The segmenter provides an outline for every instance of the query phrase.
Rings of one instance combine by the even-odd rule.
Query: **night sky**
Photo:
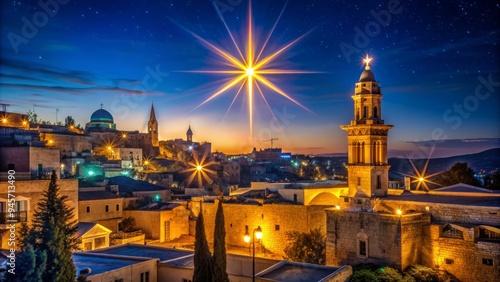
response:
[[[312,73],[265,75],[269,80],[310,111],[299,106],[266,87],[261,87],[269,105],[268,109],[260,95],[255,94],[253,116],[253,138],[250,134],[247,97],[243,89],[228,112],[238,86],[199,106],[234,75],[194,72],[202,70],[232,70],[225,61],[195,37],[193,33],[238,58],[238,54],[218,13],[224,18],[238,45],[245,47],[248,15],[248,2],[243,0],[109,1],[58,1],[67,3],[41,7],[34,1],[2,1],[1,14],[2,39],[1,54],[0,101],[9,105],[8,111],[23,113],[34,109],[41,119],[56,122],[56,108],[59,122],[69,115],[83,126],[101,105],[113,115],[118,129],[145,131],[151,103],[155,105],[161,139],[184,138],[188,125],[192,127],[195,141],[211,141],[213,149],[228,153],[247,152],[253,147],[262,148],[271,146],[265,139],[280,138],[273,143],[287,151],[312,154],[346,152],[346,133],[338,127],[353,120],[352,93],[363,69],[362,58],[367,54],[374,57],[372,69],[383,93],[382,116],[386,123],[396,125],[389,133],[390,155],[397,155],[404,150],[414,156],[423,156],[427,151],[418,149],[417,145],[432,144],[429,140],[438,139],[436,156],[463,154],[500,146],[500,113],[499,32],[500,4],[496,1],[304,1],[293,0],[252,1],[254,34],[258,53],[278,18],[280,18],[261,56],[267,56],[305,34],[301,39],[269,63],[272,69],[308,71]]]

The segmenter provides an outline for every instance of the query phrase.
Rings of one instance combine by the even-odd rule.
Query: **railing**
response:
[[[34,180],[41,179],[50,180],[51,178],[51,172],[43,172],[39,174],[36,172],[17,172],[13,175],[15,176],[15,180]],[[11,175],[6,172],[0,172],[0,181],[5,181],[9,180],[7,176]]]
[[[27,211],[20,211],[16,212],[11,212],[13,213],[5,212],[0,212],[0,224],[12,223],[14,223],[10,221],[25,222],[27,222]]]

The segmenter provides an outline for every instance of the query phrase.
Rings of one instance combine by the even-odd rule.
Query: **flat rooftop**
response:
[[[159,259],[161,261],[165,261],[183,257],[193,254],[193,251],[180,250],[168,248],[135,244],[126,244],[122,245],[113,246],[108,248],[95,250],[89,253],[97,253],[110,254],[124,256],[128,256]]]
[[[257,277],[264,278],[276,281],[299,282],[312,282],[319,281],[331,275],[338,270],[338,268],[315,265],[310,264],[296,263],[285,262],[276,266],[257,275]]]
[[[150,260],[150,258],[132,258],[128,257],[106,256],[101,255],[97,254],[92,254],[88,252],[82,253],[76,252],[72,254],[72,258],[78,275],[80,271],[87,268],[91,268],[91,275],[99,274],[118,269],[139,263]]]

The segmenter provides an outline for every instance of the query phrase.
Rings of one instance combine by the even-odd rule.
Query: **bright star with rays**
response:
[[[246,42],[239,45],[214,2],[214,5],[222,21],[237,52],[235,55],[214,44],[209,42],[193,32],[181,26],[182,28],[190,33],[201,42],[204,46],[215,54],[220,57],[223,65],[229,67],[229,69],[221,70],[189,71],[199,73],[224,74],[233,76],[230,80],[221,85],[211,96],[193,109],[193,110],[203,105],[222,94],[233,88],[238,89],[224,117],[226,116],[243,89],[245,89],[248,107],[250,134],[252,135],[254,108],[254,99],[256,95],[260,96],[275,119],[277,120],[273,113],[264,93],[264,87],[269,90],[282,96],[302,108],[310,112],[308,108],[302,105],[274,83],[269,80],[269,75],[292,74],[317,73],[318,72],[270,68],[271,64],[275,64],[279,57],[310,32],[310,31],[271,53],[264,55],[266,46],[280,19],[284,11],[284,7],[262,45],[258,48],[254,31],[254,27],[252,19],[252,12],[251,1],[249,1],[246,37]]]
[[[432,154],[435,148],[435,144],[431,149],[431,150],[422,171],[419,170],[411,159],[409,157],[408,159],[416,175],[412,175],[401,173],[403,175],[411,178],[412,179],[411,183],[417,183],[416,188],[414,189],[419,190],[422,186],[426,191],[430,190],[427,184],[428,183],[434,184],[439,186],[443,186],[440,184],[432,181],[429,179],[443,172],[443,171],[427,175],[426,174],[429,162]]]
[[[211,176],[218,174],[215,171],[209,168],[211,165],[218,164],[214,161],[207,161],[208,153],[206,149],[200,161],[199,156],[197,151],[193,151],[194,162],[188,163],[190,167],[180,172],[185,173],[191,172],[187,180],[187,187],[189,188],[195,178],[197,178],[198,188],[203,188],[203,180],[209,183],[213,182]]]
[[[369,57],[368,53],[365,58],[363,60],[366,65],[365,68],[367,70],[371,69],[370,68],[369,63],[370,65],[370,62],[374,59],[370,57]]]

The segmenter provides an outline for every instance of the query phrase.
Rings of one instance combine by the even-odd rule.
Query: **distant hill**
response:
[[[429,160],[429,162],[426,175],[447,170],[454,164],[458,162],[467,162],[469,166],[477,172],[484,170],[488,172],[500,169],[500,148],[495,148],[478,153],[442,158],[433,158]],[[391,166],[389,174],[389,178],[403,178],[402,174],[416,175],[408,159],[402,158],[389,158],[388,162]],[[412,159],[413,163],[419,171],[422,171],[426,163],[427,159]]]

